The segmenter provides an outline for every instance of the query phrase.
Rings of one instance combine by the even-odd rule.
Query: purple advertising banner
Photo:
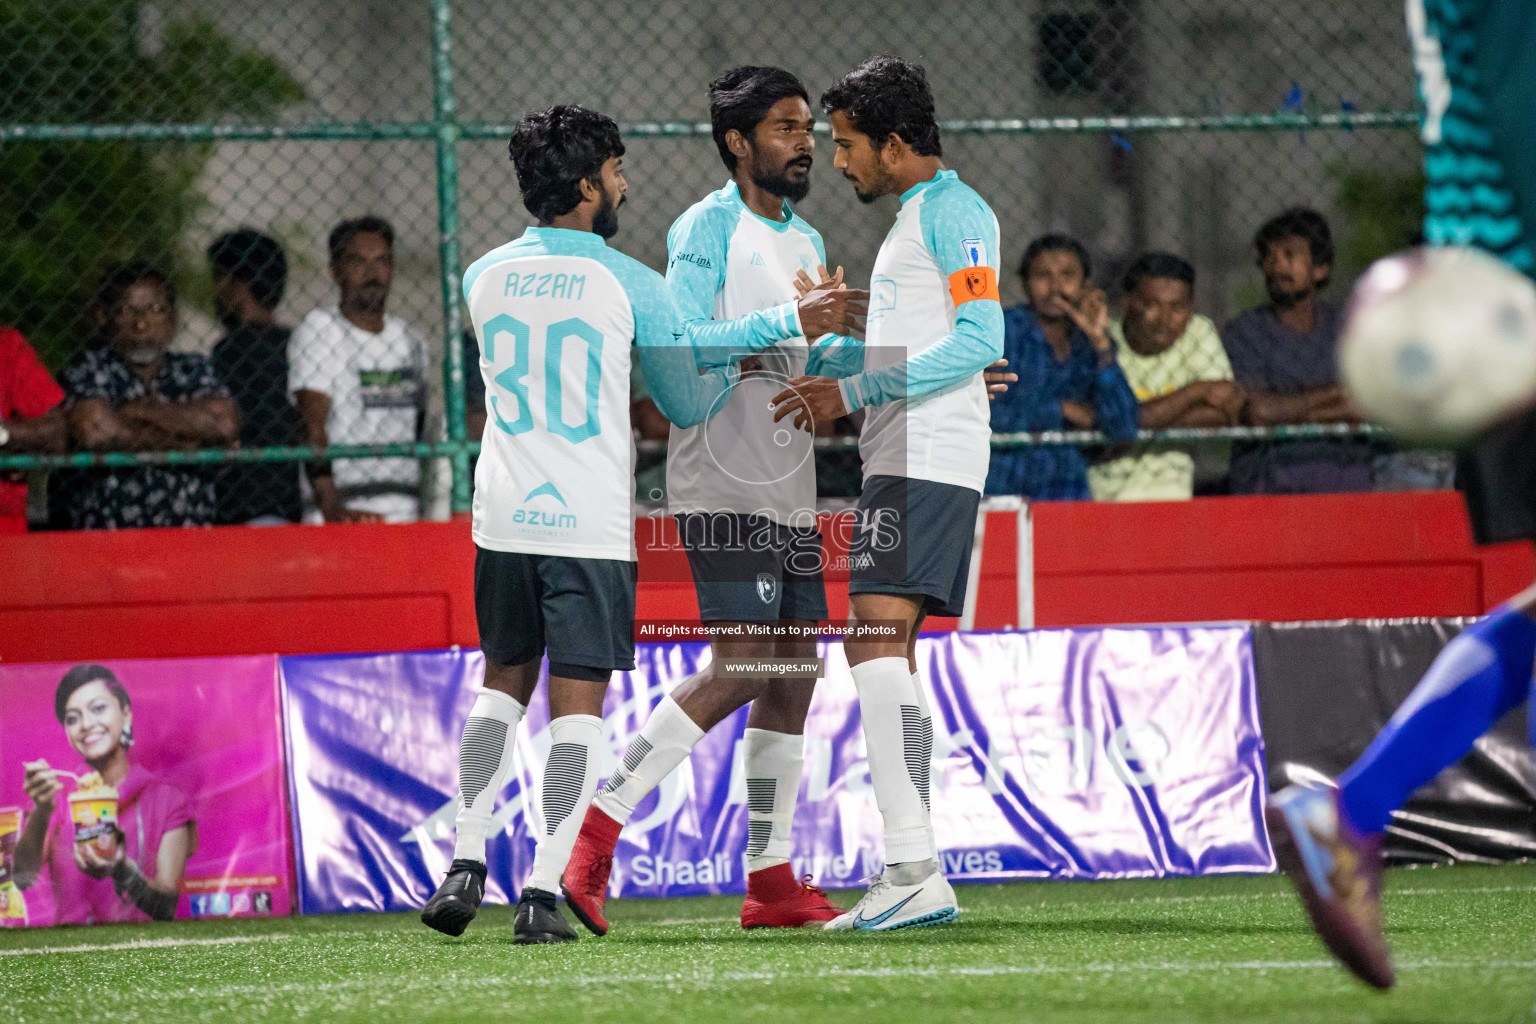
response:
[[[0,666],[0,925],[42,925],[145,921],[174,914],[175,918],[285,915],[292,912],[292,865],[278,701],[276,656],[255,657],[6,665]],[[145,885],[134,885],[125,865],[135,867]]]
[[[1272,871],[1275,865],[1261,818],[1264,770],[1249,634],[1245,626],[1065,630],[933,635],[920,640],[917,656],[936,711],[932,808],[945,872],[956,882],[1032,878],[1108,878]],[[478,650],[387,655],[283,658],[282,666],[302,911],[402,910],[421,906],[451,862],[458,740],[483,669]],[[614,859],[613,893],[620,896],[670,896],[742,892],[747,814],[741,747],[746,710],[724,721],[636,812],[624,831]],[[854,686],[839,644],[823,645],[827,665],[807,722],[805,771],[794,827],[795,869],[830,887],[852,887],[880,868],[881,826],[870,784]],[[532,868],[533,830],[540,828],[539,775],[550,740],[542,687],[517,736],[514,774],[497,803],[489,852],[488,901],[509,901]],[[708,661],[706,644],[639,644],[636,672],[616,674],[605,707],[604,778],[662,695]]]

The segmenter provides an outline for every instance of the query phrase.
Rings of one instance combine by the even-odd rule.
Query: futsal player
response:
[[[822,891],[799,880],[790,865],[791,829],[803,767],[803,729],[816,678],[723,675],[721,658],[815,658],[815,625],[827,617],[821,538],[816,522],[816,477],[810,435],[775,427],[767,400],[791,379],[812,372],[840,376],[861,336],[868,295],[831,280],[800,297],[794,280],[827,262],[822,239],[791,207],[809,192],[814,143],[809,95],[797,77],[781,68],[748,66],[730,69],[708,87],[713,136],[731,180],[686,211],[669,230],[667,282],[702,364],[751,358],[753,362],[716,415],[696,426],[672,425],[667,458],[667,496],[695,581],[701,621],[717,629],[710,666],[681,683],[656,707],[586,815],[563,880],[567,900],[579,920],[599,936],[609,928],[603,911],[617,836],[639,803],[677,767],[709,730],[747,702],[752,702],[743,744],[748,808],[747,893],[740,917],[743,928],[818,925],[842,913]],[[740,640],[747,624],[778,624],[778,636]],[[812,353],[806,339],[841,336]]]
[[[515,735],[547,652],[551,743],[542,780],[543,833],[513,921],[517,944],[568,941],[577,937],[555,906],[559,879],[594,788],[603,699],[612,671],[634,668],[635,548],[630,504],[633,482],[629,389],[632,345],[658,408],[674,423],[691,425],[704,420],[738,376],[734,365],[700,373],[662,276],[605,245],[618,230],[618,211],[627,190],[622,164],[625,149],[614,120],[580,106],[564,105],[522,117],[508,146],[524,204],[539,223],[474,262],[464,275],[464,294],[481,348],[480,371],[486,383],[488,419],[474,489],[475,605],[485,662],[485,679],[464,727],[459,754],[460,807],[456,818],[456,853],[445,880],[421,912],[424,924],[451,935],[461,934],[473,918],[484,894],[486,837],[494,801],[511,769]]]
[[[857,632],[844,644],[859,698],[872,784],[884,825],[884,868],[854,909],[826,924],[829,929],[883,930],[948,922],[959,914],[953,890],[940,869],[928,802],[933,720],[915,662],[915,641],[925,615],[959,616],[963,609],[975,523],[990,453],[987,389],[982,373],[1003,352],[1003,316],[998,293],[999,228],[988,204],[944,165],[933,99],[922,68],[895,57],[874,57],[846,75],[822,97],[836,148],[834,161],[863,202],[897,194],[902,205],[874,263],[863,372],[842,378],[802,376],[774,398],[776,422],[789,417],[802,429],[866,408],[860,439],[863,476],[858,530],[849,551],[852,626],[897,625],[896,638]]]
[[[1267,817],[1279,860],[1299,890],[1317,932],[1331,951],[1360,979],[1382,989],[1395,983],[1381,915],[1382,837],[1393,813],[1417,789],[1468,753],[1475,739],[1530,696],[1536,652],[1536,593],[1533,586],[1452,639],[1378,737],[1332,788],[1291,786],[1269,801]],[[1428,177],[1425,232],[1429,243],[1483,247],[1529,275],[1536,269],[1536,136],[1528,123],[1536,98],[1536,6],[1525,0],[1408,0],[1408,18],[1426,111],[1423,127]],[[1491,430],[1458,470],[1479,544],[1536,538],[1536,411]]]

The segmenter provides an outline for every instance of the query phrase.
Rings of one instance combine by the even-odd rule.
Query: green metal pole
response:
[[[445,338],[444,377],[447,434],[450,442],[462,442],[465,437],[465,370],[461,343],[460,290],[460,245],[458,231],[458,177],[456,155],[458,136],[451,59],[452,37],[449,0],[432,0],[434,89],[434,114],[436,137],[440,270]],[[451,459],[452,471],[451,508],[456,513],[471,511],[471,486],[468,457],[461,448]]]

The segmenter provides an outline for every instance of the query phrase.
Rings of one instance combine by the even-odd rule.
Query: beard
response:
[[[882,167],[870,183],[867,189],[861,187],[859,183],[845,174],[854,188],[855,194],[861,203],[870,204],[890,193],[890,176]]]
[[[619,232],[618,209],[625,200],[622,198],[616,203],[605,196],[604,205],[594,214],[592,229],[598,236],[606,240],[614,237]]]
[[[346,304],[347,308],[366,313],[382,313],[386,306],[389,289],[387,285],[379,282],[369,282],[355,287]]]
[[[1311,289],[1307,289],[1287,291],[1277,282],[1270,280],[1266,280],[1266,289],[1271,302],[1276,308],[1283,309],[1293,308],[1308,297],[1311,293]]]
[[[804,199],[811,188],[808,174],[810,165],[808,159],[805,164],[806,176],[796,181],[789,177],[788,173],[793,164],[776,171],[766,169],[755,163],[751,172],[752,181],[757,187],[791,202],[796,203]]]

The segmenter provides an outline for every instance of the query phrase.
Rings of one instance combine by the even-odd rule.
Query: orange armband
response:
[[[950,275],[949,280],[950,293],[955,306],[974,300],[987,300],[1000,301],[1000,294],[996,269],[983,265],[965,268]]]

